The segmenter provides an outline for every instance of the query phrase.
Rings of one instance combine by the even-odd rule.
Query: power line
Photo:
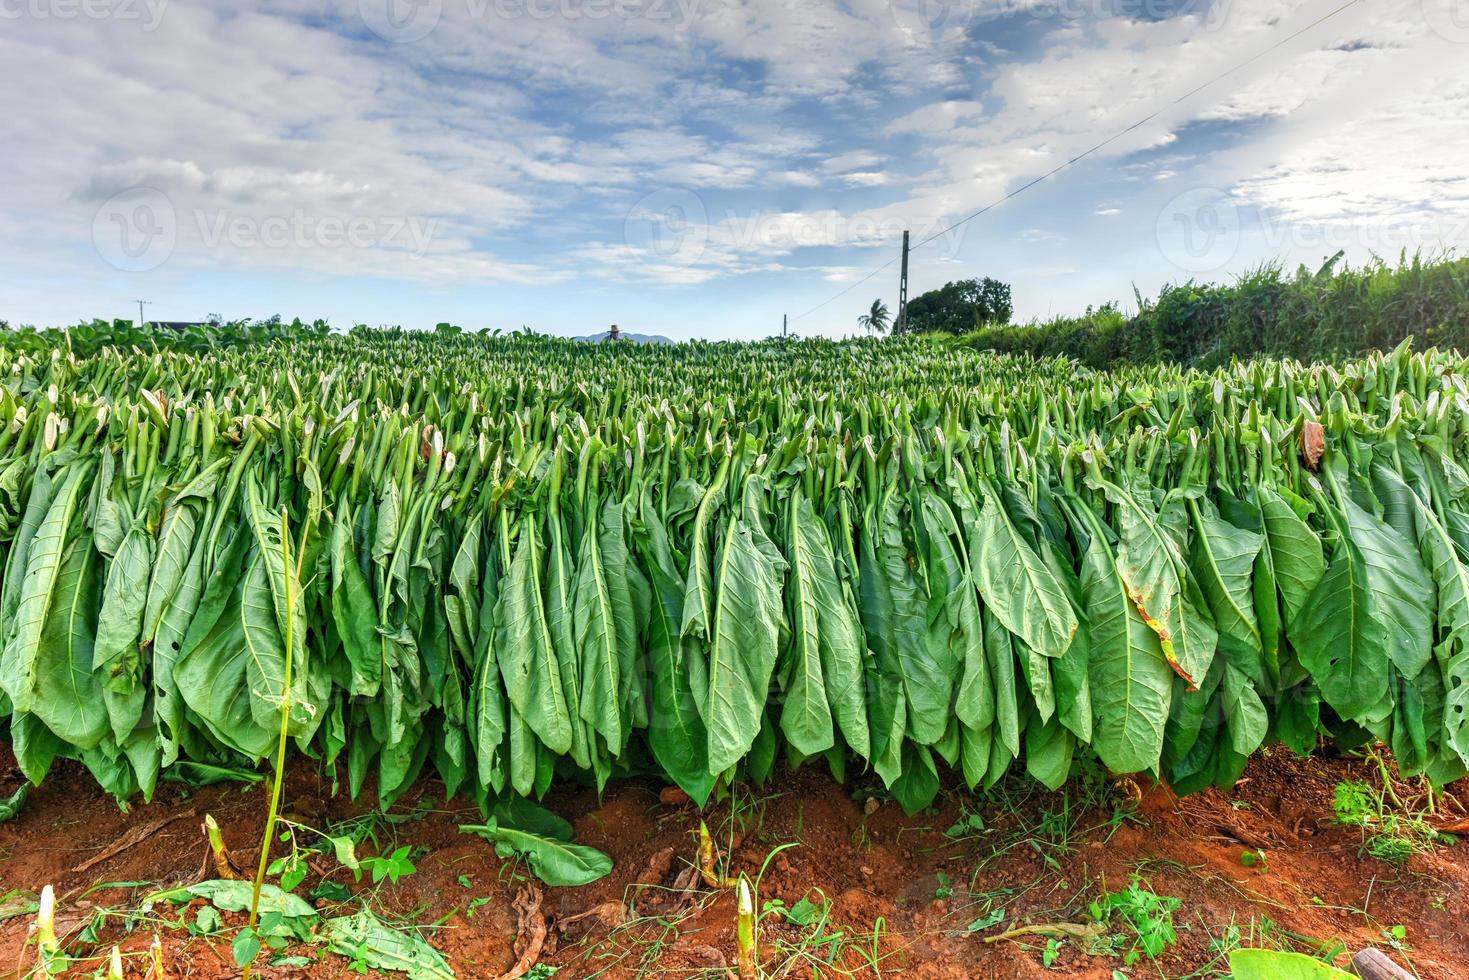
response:
[[[1363,1],[1348,0],[1345,3],[1252,56],[1177,97],[1152,113],[1045,173],[1010,192],[981,209],[918,242],[913,248],[921,247],[1007,201],[1152,121],[1169,109],[1181,103],[1230,75],[1245,68],[1343,11]]]
[[[895,263],[898,258],[893,258],[873,270],[865,276],[813,307],[797,315],[791,319],[799,320],[834,301],[872,278]]]
[[[1349,0],[1248,58],[1178,96],[1163,106],[1102,141],[1004,195],[991,203],[916,243],[912,248],[919,248],[1010,200],[1152,121],[1165,112],[1225,78],[1247,67],[1349,8],[1362,2],[1362,0]],[[868,274],[795,318],[800,319],[829,304],[875,276],[896,262],[894,257]]]

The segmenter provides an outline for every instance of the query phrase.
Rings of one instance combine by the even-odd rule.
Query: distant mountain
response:
[[[619,342],[628,342],[654,344],[674,344],[673,340],[661,335],[648,335],[622,331],[619,336]],[[607,342],[610,338],[610,330],[596,334],[579,337],[574,339],[586,342]]]

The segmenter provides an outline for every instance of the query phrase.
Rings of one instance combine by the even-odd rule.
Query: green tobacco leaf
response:
[[[1438,606],[1437,621],[1440,640],[1435,649],[1444,687],[1443,730],[1448,746],[1464,763],[1469,764],[1469,568],[1459,558],[1451,536],[1430,507],[1420,502],[1418,514],[1419,544],[1424,560],[1437,587]]]
[[[707,759],[708,734],[698,708],[698,700],[688,661],[700,654],[698,650],[687,652],[678,630],[682,621],[683,589],[678,580],[665,528],[647,497],[642,502],[641,534],[637,537],[652,590],[648,637],[648,655],[652,675],[653,709],[649,724],[649,743],[655,758],[674,782],[702,807],[711,795],[718,775],[710,772]]]
[[[1381,699],[1389,661],[1387,625],[1373,615],[1370,588],[1362,555],[1351,543],[1339,541],[1325,572],[1298,615],[1289,623],[1288,634],[1304,665],[1314,676],[1325,700],[1346,720],[1365,718]]]
[[[495,614],[495,649],[508,700],[552,752],[565,753],[572,745],[571,723],[542,601],[540,567],[541,561],[535,526],[526,520],[521,526],[519,544],[509,567]]]
[[[1263,645],[1253,600],[1253,565],[1263,543],[1263,537],[1251,531],[1236,527],[1221,518],[1213,503],[1207,500],[1189,500],[1194,531],[1191,564],[1217,629],[1220,652],[1258,684],[1265,684],[1266,678]]]
[[[149,896],[151,901],[167,901],[174,904],[181,904],[192,898],[203,898],[222,911],[246,912],[250,909],[253,898],[253,882],[240,879],[212,879]],[[308,902],[269,883],[262,883],[260,893],[259,911],[262,916],[273,913],[279,915],[284,923],[303,931],[299,934],[306,935],[318,918],[318,913]]]
[[[382,647],[377,630],[378,620],[377,607],[358,561],[348,512],[344,509],[333,526],[329,546],[332,588],[331,607],[333,622],[340,636],[351,671],[350,693],[356,696],[373,697],[380,691],[384,667]]]
[[[618,614],[602,553],[602,537],[595,523],[585,529],[577,562],[574,622],[582,683],[580,717],[600,734],[614,754],[620,754],[628,734],[623,707],[623,677],[624,661],[617,624]]]
[[[23,807],[28,797],[31,786],[29,783],[24,783],[9,796],[0,800],[0,823],[6,822],[16,817]]]
[[[1094,712],[1092,745],[1105,764],[1115,772],[1137,772],[1155,768],[1160,760],[1172,693],[1172,673],[1156,636],[1139,614],[1104,540],[1095,535],[1084,557],[1081,580],[1090,638],[1089,678]]]
[[[984,505],[971,534],[970,554],[978,587],[986,603],[1009,631],[1022,639],[1029,648],[1046,657],[1059,657],[1069,648],[1078,627],[1078,622],[1062,585],[1024,539],[994,493],[986,492]]]
[[[126,741],[143,715],[145,693],[141,685],[141,662],[139,646],[148,574],[153,558],[153,539],[144,527],[134,527],[127,533],[109,566],[103,591],[102,607],[98,615],[92,668],[99,672],[114,738],[120,743]]]
[[[1300,953],[1263,949],[1236,949],[1229,953],[1229,962],[1233,980],[1352,980],[1354,975],[1335,968],[1315,958]]]
[[[542,806],[524,797],[511,795],[503,797],[490,804],[489,813],[497,822],[498,826],[525,831],[556,840],[568,842],[573,839],[574,833],[571,823]]]
[[[176,663],[174,675],[181,697],[217,739],[252,759],[262,759],[278,739],[279,715],[275,715],[272,725],[264,726],[256,722],[248,679],[248,655],[241,614],[239,589],[228,597],[228,604],[215,616],[208,632],[191,643],[186,641],[186,649]]]
[[[809,503],[798,489],[791,497],[788,526],[789,579],[786,591],[790,607],[791,641],[784,655],[786,663],[782,678],[786,700],[781,710],[780,726],[791,746],[805,756],[817,755],[834,745],[834,729],[822,662],[822,616],[817,594],[818,580],[823,572],[834,577],[830,564],[829,545],[825,549],[826,567],[818,570],[818,552],[823,546],[817,535],[824,537],[825,531],[817,527]],[[835,582],[829,582],[826,595],[829,599]]]
[[[524,859],[539,879],[551,886],[575,886],[588,884],[610,874],[614,864],[607,855],[593,848],[491,823],[481,825],[460,825],[460,832],[476,834],[494,843],[503,857],[513,854]]]
[[[781,567],[760,547],[753,529],[743,519],[731,520],[716,562],[714,613],[708,643],[708,683],[704,712],[708,735],[708,757],[711,772],[721,772],[735,765],[748,751],[760,729],[763,710],[777,656],[781,617]]]
[[[1177,544],[1160,523],[1169,508],[1182,509],[1182,501],[1175,499],[1165,503],[1163,513],[1153,514],[1134,493],[1104,482],[1102,487],[1117,509],[1121,537],[1117,557],[1118,570],[1130,597],[1145,622],[1159,637],[1160,647],[1172,669],[1191,686],[1196,686],[1207,672],[1215,652],[1217,635],[1214,629],[1189,602],[1185,590],[1185,567]]]
[[[1435,587],[1416,550],[1387,525],[1368,514],[1349,498],[1341,499],[1344,534],[1339,540],[1324,575],[1298,617],[1290,624],[1289,634],[1304,666],[1314,674],[1325,700],[1345,719],[1365,721],[1381,718],[1385,675],[1390,663],[1408,679],[1416,677],[1432,656],[1430,599]]]
[[[1370,606],[1374,615],[1380,617],[1387,627],[1389,659],[1406,678],[1415,678],[1431,658],[1434,585],[1414,543],[1398,534],[1392,527],[1368,513],[1350,499],[1343,499],[1346,525],[1353,546],[1361,552],[1370,593]]]
[[[412,929],[394,929],[382,924],[368,907],[352,915],[327,919],[321,926],[330,951],[371,968],[403,973],[412,980],[446,980],[455,976],[444,957]]]
[[[1321,540],[1278,493],[1267,485],[1261,485],[1257,491],[1277,585],[1284,605],[1287,625],[1301,612],[1326,571],[1326,565]]]
[[[896,498],[889,496],[882,511],[881,535],[878,555],[880,567],[873,572],[884,576],[891,602],[892,652],[900,670],[907,699],[907,733],[915,742],[926,745],[934,744],[942,738],[949,724],[953,692],[960,666],[957,656],[948,646],[931,643],[928,619],[929,597],[910,563],[913,559],[902,526],[902,511]]]
[[[0,680],[16,711],[32,710],[38,655],[46,617],[54,598],[54,588],[61,569],[66,531],[72,520],[88,467],[78,465],[70,467],[45,512],[27,552],[22,585],[18,597],[14,621],[5,623],[7,640],[0,658]]]
[[[98,582],[98,561],[90,535],[84,533],[68,546],[56,582],[53,605],[47,617],[37,655],[34,712],[59,738],[80,749],[92,749],[109,731],[109,721],[98,676],[93,668],[94,626],[100,605]]]
[[[285,687],[285,644],[274,608],[266,562],[258,552],[247,565],[239,601],[240,631],[244,647],[244,669],[251,716],[259,728],[278,730],[281,722],[283,699],[288,696]],[[314,729],[318,709],[310,702],[306,675],[298,663],[291,682],[289,724],[291,735],[306,736]]]

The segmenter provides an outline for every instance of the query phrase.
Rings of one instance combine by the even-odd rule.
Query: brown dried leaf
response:
[[[1325,448],[1324,429],[1320,423],[1309,420],[1303,420],[1300,434],[1301,450],[1302,456],[1309,469],[1314,471],[1318,469]]]

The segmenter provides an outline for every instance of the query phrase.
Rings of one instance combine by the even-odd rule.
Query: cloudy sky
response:
[[[1469,0],[256,0],[0,0],[0,319],[50,325],[134,314],[142,297],[150,319],[290,315],[351,323],[519,328],[582,334],[610,324],[673,336],[757,337],[778,331],[784,313],[800,333],[846,334],[875,297],[895,306],[900,232],[931,240],[912,254],[912,292],[978,274],[1012,282],[1019,316],[1067,313],[1188,278],[1226,279],[1267,259],[1314,264],[1341,248],[1352,259],[1469,247]],[[1108,139],[1106,146],[953,231],[943,230]]]

